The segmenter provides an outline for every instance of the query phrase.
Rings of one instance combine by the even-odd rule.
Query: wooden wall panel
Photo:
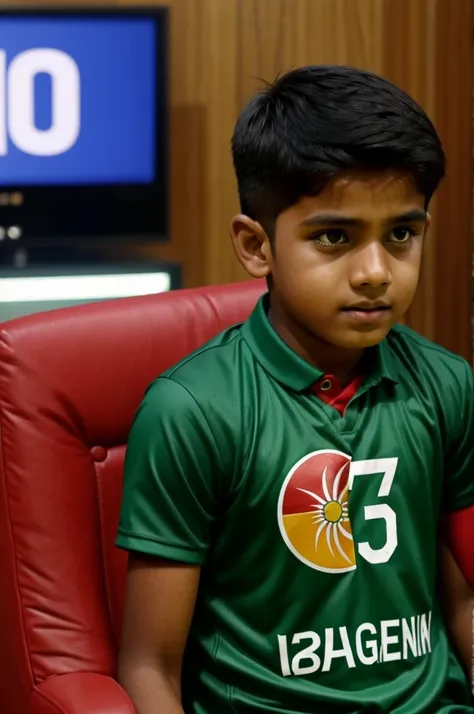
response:
[[[472,95],[473,87],[472,44],[473,10],[472,0],[458,0],[452,2],[439,2],[435,64],[436,87],[435,106],[436,123],[445,147],[448,159],[448,179],[442,187],[438,199],[439,208],[436,222],[435,293],[436,341],[458,351],[472,361],[472,311],[471,290],[473,249],[471,223],[468,218],[472,213],[472,167],[468,159],[472,154],[473,135],[472,118]]]
[[[185,285],[233,281],[244,277],[233,255],[228,235],[229,221],[238,207],[230,153],[230,135],[239,110],[259,85],[258,78],[270,80],[291,67],[310,63],[349,64],[383,74],[408,91],[422,104],[437,125],[446,145],[450,175],[433,207],[434,223],[427,244],[419,293],[406,321],[414,328],[471,359],[470,295],[472,179],[471,101],[473,81],[471,63],[472,0],[135,0],[105,0],[109,5],[158,4],[171,7],[171,169],[172,199],[171,244],[137,249],[142,256],[179,260],[184,265]],[[43,0],[10,0],[9,5],[45,4]],[[56,0],[57,4],[74,4],[67,0]]]

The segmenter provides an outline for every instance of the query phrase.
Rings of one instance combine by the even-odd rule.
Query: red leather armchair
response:
[[[19,319],[0,325],[0,711],[4,714],[133,714],[133,706],[114,678],[121,624],[127,555],[114,547],[121,496],[122,468],[127,436],[136,410],[148,384],[165,369],[223,329],[246,318],[264,289],[262,282],[249,282],[76,307]]]

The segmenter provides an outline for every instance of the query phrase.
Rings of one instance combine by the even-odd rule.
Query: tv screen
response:
[[[69,237],[142,236],[167,239],[167,163],[166,10],[152,9],[138,11],[0,11],[0,235],[18,240],[63,241]]]
[[[0,185],[151,183],[155,177],[155,141],[157,120],[155,102],[156,80],[156,26],[150,18],[89,18],[85,19],[43,18],[16,18],[1,19],[0,72],[7,81],[8,101],[3,103],[0,137],[1,172]]]

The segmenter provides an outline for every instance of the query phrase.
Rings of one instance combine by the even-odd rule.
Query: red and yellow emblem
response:
[[[330,573],[343,573],[356,569],[355,550],[348,510],[349,474],[351,458],[342,452],[330,450],[312,452],[301,459],[291,470],[285,480],[281,490],[278,507],[278,517],[281,534],[287,546],[296,557],[307,565],[317,570]]]

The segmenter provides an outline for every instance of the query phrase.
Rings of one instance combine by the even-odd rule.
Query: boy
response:
[[[228,330],[158,379],[148,391],[130,435],[118,545],[131,552],[119,678],[141,714],[373,713],[402,714],[470,712],[468,682],[445,632],[436,594],[437,557],[446,587],[446,620],[463,666],[469,667],[473,595],[447,547],[437,547],[441,513],[469,518],[474,501],[473,460],[474,412],[472,369],[466,362],[398,324],[414,297],[429,218],[427,207],[445,171],[444,153],[435,129],[420,107],[395,86],[372,74],[344,67],[310,67],[293,70],[252,100],[237,120],[232,146],[242,211],[232,222],[231,233],[237,258],[253,278],[267,278],[269,290],[246,323]]]

